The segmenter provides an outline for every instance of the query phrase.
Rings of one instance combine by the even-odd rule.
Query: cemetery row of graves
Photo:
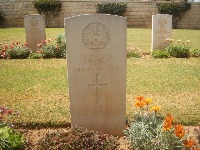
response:
[[[48,59],[32,60],[28,59],[14,60],[1,60],[1,70],[0,74],[2,83],[1,86],[0,128],[0,146],[4,149],[10,149],[14,148],[21,149],[119,149],[122,145],[131,149],[180,149],[199,150],[199,141],[200,131],[196,128],[194,133],[190,136],[185,125],[198,125],[200,116],[199,105],[199,73],[200,69],[199,58],[179,59],[177,58],[189,58],[192,54],[189,46],[190,40],[183,43],[180,41],[174,46],[171,37],[171,16],[167,15],[162,15],[154,16],[155,27],[152,28],[152,56],[158,58],[178,57],[169,59],[127,59],[127,30],[126,19],[122,17],[107,15],[85,15],[65,19],[65,35],[61,34],[55,39],[55,45],[51,44],[52,40],[44,39],[45,36],[44,23],[40,15],[34,15],[25,17],[26,44],[21,44],[21,42],[14,42],[10,45],[2,46],[2,58],[8,58],[15,59],[10,56],[24,56],[24,53],[9,50],[18,47],[18,50],[25,49],[30,52],[25,58],[58,58],[67,57],[67,63],[65,59]],[[30,137],[26,137],[28,133],[25,129],[41,128],[46,129],[50,127],[64,128],[49,132],[35,143],[31,142]],[[120,142],[120,136],[124,136],[124,142]],[[199,50],[197,47],[197,55],[194,57],[199,57]],[[129,52],[130,55],[136,55],[135,50],[133,53]]]

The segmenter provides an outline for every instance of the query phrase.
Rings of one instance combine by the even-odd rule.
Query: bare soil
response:
[[[54,131],[65,132],[71,129],[72,128],[51,128],[33,129],[29,129],[19,128],[18,131],[22,133],[25,138],[28,145],[26,145],[25,149],[30,150],[37,150],[36,146],[37,146],[39,140],[45,138],[46,134],[56,132]],[[198,145],[200,146],[200,126],[187,126],[186,129],[189,136],[195,137]],[[124,138],[126,137],[120,137],[118,140],[119,145],[117,149],[118,150],[131,150],[129,142]]]

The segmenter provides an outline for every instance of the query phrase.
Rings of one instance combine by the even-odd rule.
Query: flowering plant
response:
[[[13,111],[13,110],[9,108],[4,106],[0,106],[0,127],[3,126],[7,125],[8,123],[9,125],[9,120],[14,114],[15,116],[19,115],[18,111]]]
[[[9,107],[0,106],[0,149],[4,150],[5,149],[10,149],[8,150],[15,149],[23,149],[24,141],[25,141],[22,135],[14,130],[14,129],[9,126],[8,125],[9,116],[10,118],[12,115],[16,115],[19,113],[12,111],[14,110],[7,108]]]
[[[148,149],[159,150],[172,150],[177,149],[184,150],[182,149],[189,150],[200,150],[197,147],[195,140],[191,137],[186,136],[186,131],[183,126],[183,125],[175,123],[173,116],[169,114],[164,118],[159,114],[160,108],[159,106],[151,106],[152,100],[148,98],[146,99],[142,96],[137,96],[136,99],[135,106],[139,108],[139,113],[136,112],[134,118],[131,122],[129,128],[127,128],[124,132],[127,138],[130,142],[131,146],[135,149],[150,150]]]
[[[13,59],[23,59],[28,57],[30,53],[29,49],[28,48],[28,44],[24,43],[26,44],[21,44],[21,42],[12,42],[11,44],[7,44],[3,45],[0,43],[0,58],[4,58],[4,59],[8,58]]]
[[[190,51],[189,42],[191,41],[187,40],[186,42],[181,42],[181,40],[178,40],[176,44],[173,43],[174,40],[169,38],[165,40],[167,41],[165,42],[169,42],[171,43],[170,46],[169,45],[166,49],[170,55],[170,56],[178,58],[189,58],[190,56]]]
[[[55,43],[54,41],[53,43],[51,39],[45,40],[44,40],[40,43],[36,46],[38,46],[38,51],[36,52],[42,54],[42,58],[64,58],[66,55],[66,43],[64,34],[59,34],[55,40]]]

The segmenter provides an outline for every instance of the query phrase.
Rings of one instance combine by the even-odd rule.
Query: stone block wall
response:
[[[157,3],[155,2],[128,2],[127,6],[127,10],[125,14],[125,15],[127,18],[127,22],[129,27],[149,28],[151,28],[152,19],[152,15],[154,15],[158,13]]]
[[[7,27],[23,27],[24,25],[24,16],[30,14],[37,14],[37,10],[34,8],[33,3],[34,0],[0,0],[0,9],[3,13],[5,19],[3,25]],[[128,25],[129,27],[150,28],[151,28],[152,16],[158,13],[159,13],[158,10],[156,1],[144,1],[136,2],[132,1],[131,3],[130,1],[126,3],[128,7],[126,12],[125,15],[127,17]],[[54,17],[53,19],[50,27],[63,27],[64,25],[64,18],[83,14],[93,14],[97,11],[95,5],[99,2],[97,1],[77,1],[62,0],[62,7],[61,12]],[[181,20],[178,24],[177,28],[194,29],[200,29],[200,3],[192,3],[192,8],[184,14]]]
[[[197,3],[192,3],[191,9],[184,13],[181,20],[179,21],[181,22],[178,22],[177,28],[190,29],[200,29],[200,2],[195,2]]]

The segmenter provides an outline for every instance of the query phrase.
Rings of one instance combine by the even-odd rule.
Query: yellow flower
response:
[[[156,112],[160,110],[160,107],[158,106],[153,106],[151,109],[151,110]]]
[[[149,98],[148,98],[143,101],[147,104],[145,105],[148,105],[153,101]]]

